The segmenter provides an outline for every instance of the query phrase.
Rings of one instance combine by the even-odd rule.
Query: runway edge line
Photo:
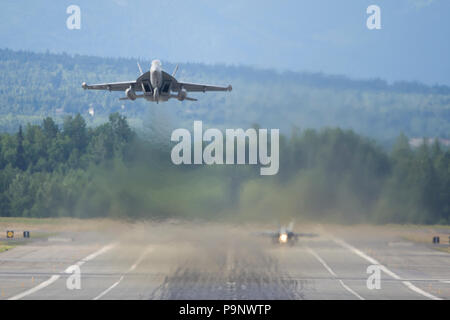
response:
[[[58,280],[61,276],[61,274],[55,274],[57,275],[52,275],[49,279],[30,289],[26,291],[16,295],[10,298],[7,299],[9,300],[19,300],[44,288],[50,285]],[[89,261],[108,251],[113,248],[118,244],[116,243],[112,243],[101,248],[95,252],[87,256],[76,263],[76,265],[80,266]]]
[[[444,300],[438,297],[419,288],[410,282],[405,280],[385,266],[380,263],[375,259],[369,256],[360,250],[354,247],[343,240],[335,237],[331,235],[328,235],[334,242],[343,247],[349,250],[374,265],[378,265],[381,269],[384,272],[393,278],[402,282],[406,287],[415,292],[423,296],[433,300]]]

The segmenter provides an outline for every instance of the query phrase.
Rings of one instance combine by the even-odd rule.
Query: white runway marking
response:
[[[113,289],[123,280],[124,276],[122,275],[117,282],[116,282],[100,294],[96,297],[92,299],[94,300],[99,300],[101,298]]]
[[[338,277],[336,274],[327,264],[314,250],[306,246],[307,250],[323,265],[332,276],[338,280],[342,287],[355,296],[359,299],[361,300],[365,300],[365,299],[349,287],[340,279]]]
[[[116,282],[93,299],[93,300],[97,300],[101,298],[113,289],[123,280],[125,275],[134,270],[144,258],[152,249],[151,248],[147,248],[139,257],[137,261],[120,277],[118,281],[116,281]]]
[[[354,253],[363,258],[369,262],[374,265],[379,265],[380,269],[393,278],[400,281],[407,287],[411,290],[426,297],[430,299],[437,300],[442,300],[442,299],[431,294],[417,287],[409,281],[403,279],[395,273],[393,272],[373,258],[369,256],[363,252],[347,243],[343,240],[330,236],[331,239],[338,244]]]
[[[42,289],[50,285],[56,281],[62,276],[60,275],[52,275],[49,279],[30,289],[24,292],[14,296],[8,299],[9,300],[17,300],[21,299]],[[80,266],[84,264],[84,263],[93,259],[111,249],[117,245],[118,244],[111,244],[102,248],[90,255],[77,262],[76,265]]]
[[[49,279],[45,281],[33,288],[26,291],[22,293],[12,297],[7,300],[18,300],[22,298],[40,290],[50,285],[56,281],[60,278],[60,275],[52,275]]]
[[[117,245],[117,243],[113,243],[102,248],[86,257],[77,262],[76,265],[80,266],[80,267],[85,263],[96,258],[98,256],[108,251],[113,248]]]

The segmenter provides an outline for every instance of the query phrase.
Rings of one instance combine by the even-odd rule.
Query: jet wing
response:
[[[263,232],[253,232],[252,234],[257,236],[270,237],[277,237],[279,236],[279,232],[265,231],[261,231]]]
[[[139,86],[135,85],[138,83],[135,81],[128,81],[126,82],[121,82],[109,83],[97,84],[89,85],[84,82],[82,85],[82,89],[99,90],[120,91],[124,91],[131,86],[133,86],[135,90],[135,91],[139,91],[143,90]]]
[[[312,233],[295,233],[293,234],[297,237],[316,237],[319,235]]]
[[[174,91],[178,91],[182,88],[186,90],[188,92],[198,92],[217,91],[230,91],[232,90],[232,86],[230,85],[226,87],[208,85],[202,84],[198,84],[182,82],[177,82],[174,86],[174,83],[172,89]]]

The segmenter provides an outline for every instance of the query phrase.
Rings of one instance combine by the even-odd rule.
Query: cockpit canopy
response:
[[[155,66],[161,68],[162,66],[162,64],[160,60],[153,60],[152,62],[152,66]]]

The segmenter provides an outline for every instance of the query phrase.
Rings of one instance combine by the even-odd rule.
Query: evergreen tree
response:
[[[58,127],[54,121],[51,117],[46,117],[43,121],[42,126],[44,133],[47,139],[53,139],[56,137],[59,130]]]
[[[25,156],[25,151],[23,146],[24,136],[23,138],[22,126],[20,126],[19,129],[17,136],[17,146],[16,150],[15,167],[16,167],[22,170],[26,170],[27,166]]]

